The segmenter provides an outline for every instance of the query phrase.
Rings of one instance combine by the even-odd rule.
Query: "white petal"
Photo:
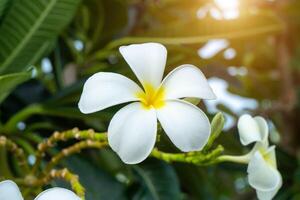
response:
[[[157,110],[157,115],[160,122],[163,128],[170,139],[179,149],[185,152],[192,151],[201,150],[207,142],[210,135],[210,123],[206,115],[197,107],[190,103],[179,100],[167,100],[165,106]]]
[[[8,180],[0,182],[0,200],[23,200],[23,198],[20,191],[18,187],[13,181]]]
[[[259,200],[272,200],[273,198],[279,190],[282,185],[282,181],[279,186],[276,188],[272,190],[268,191],[264,191],[256,190],[257,195]]]
[[[269,191],[274,190],[279,187],[280,187],[282,181],[281,180],[281,176],[277,169],[273,166],[274,161],[269,159],[273,158],[272,156],[264,155],[264,157],[262,155],[259,151],[256,151],[250,160],[247,171],[248,173],[248,180],[250,185],[257,190],[262,191]],[[275,151],[273,147],[268,153],[274,155],[273,151]],[[265,156],[267,159],[264,158]]]
[[[111,106],[131,101],[134,101],[138,99],[136,96],[137,93],[142,91],[138,85],[131,80],[124,76],[114,73],[100,72],[95,74],[88,79],[84,85],[83,91],[79,103],[79,108],[81,112],[86,113],[90,113],[102,110]]]
[[[264,144],[268,144],[268,140],[269,130],[268,125],[266,121],[263,117],[257,116],[253,118],[256,122],[258,127],[259,128],[262,141]]]
[[[167,56],[167,52],[166,48],[162,45],[158,43],[146,43],[142,44],[136,44],[125,46],[120,47],[120,52],[135,74],[139,80],[143,85],[149,83],[156,87],[160,85],[163,75],[165,67]]]
[[[75,193],[67,189],[56,187],[58,188],[53,188],[46,190],[40,194],[34,199],[36,200],[81,200]]]
[[[264,157],[267,158],[268,162],[273,168],[277,169],[277,163],[275,150],[275,146],[274,145],[270,147],[269,147],[266,152],[265,151]]]
[[[115,114],[110,123],[108,129],[108,138],[109,144],[114,151],[119,155],[123,162],[130,164],[135,164],[140,162],[147,158],[147,157],[151,152],[154,146],[156,138],[157,125],[157,121],[156,114],[154,109],[147,109],[143,108],[142,103],[136,102],[128,105],[123,108]]]
[[[263,139],[262,137],[260,128],[257,123],[250,115],[246,114],[240,117],[238,121],[238,133],[239,131],[240,140],[243,145],[247,145],[253,142],[260,141],[264,140]]]
[[[166,95],[165,93],[166,99],[176,99],[186,97],[192,97],[204,99],[215,99],[216,97],[208,83],[208,82],[201,70],[192,65],[186,64],[178,67],[169,73],[163,81],[162,85],[165,89]]]

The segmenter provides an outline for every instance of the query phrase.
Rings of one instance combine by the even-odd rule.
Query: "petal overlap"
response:
[[[280,181],[279,175],[278,171],[267,163],[259,152],[256,152],[252,158],[251,159],[248,166],[248,174],[249,184],[256,189],[263,191],[268,190],[274,189],[279,185]]]

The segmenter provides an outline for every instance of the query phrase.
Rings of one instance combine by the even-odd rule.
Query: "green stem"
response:
[[[11,173],[10,168],[8,164],[7,155],[6,149],[4,147],[0,146],[0,176],[7,178],[9,178],[13,177],[12,172]]]
[[[180,162],[189,163],[197,165],[208,165],[213,164],[215,163],[215,159],[222,153],[224,149],[223,148],[220,144],[217,148],[205,154],[201,152],[180,153],[168,153],[162,152],[155,148],[151,153],[151,156],[155,157],[155,158],[163,160],[167,162]]]
[[[62,89],[64,84],[63,81],[63,71],[62,69],[63,67],[60,55],[61,55],[60,48],[60,47],[57,43],[57,46],[54,51],[54,62],[55,76],[58,89],[60,90]]]
[[[11,133],[17,129],[17,124],[22,121],[23,121],[29,117],[30,116],[34,114],[39,113],[42,111],[42,106],[38,104],[33,104],[25,108],[17,113],[12,117],[8,120],[8,122],[2,127],[2,131],[1,129],[0,132],[2,132],[7,133],[5,134]]]
[[[225,155],[219,156],[216,160],[217,163],[224,162],[231,162],[243,164],[248,164],[250,159],[250,154],[244,154],[246,155],[239,156]]]

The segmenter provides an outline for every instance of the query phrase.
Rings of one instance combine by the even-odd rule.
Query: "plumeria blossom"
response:
[[[116,73],[100,72],[93,75],[85,83],[79,103],[79,109],[84,113],[92,113],[122,103],[132,102],[121,109],[115,114],[110,123],[108,129],[108,141],[110,146],[120,157],[125,163],[132,164],[138,163],[144,160],[151,152],[155,144],[157,129],[157,119],[159,120],[163,128],[170,139],[179,149],[185,152],[192,151],[201,150],[208,140],[210,133],[210,123],[206,115],[199,108],[182,99],[186,97],[205,99],[214,99],[215,95],[209,85],[203,73],[195,66],[187,64],[179,66],[171,72],[162,80],[167,57],[167,50],[163,45],[156,43],[146,43],[119,47],[120,52],[140,82],[142,87],[126,77]]]
[[[80,199],[76,194],[69,190],[62,188],[61,188],[55,187],[57,188],[52,188],[44,191],[38,195],[35,199],[36,200],[80,200]],[[0,199],[3,200],[24,200],[20,191],[18,187],[14,182],[10,180],[8,180],[0,182]]]
[[[244,145],[247,145],[251,143],[256,142],[251,152],[247,155],[249,162],[247,171],[248,173],[248,179],[249,183],[256,191],[258,198],[262,200],[269,200],[273,198],[276,194],[282,185],[282,178],[280,173],[277,169],[276,157],[275,152],[275,146],[269,146],[268,137],[269,132],[267,123],[264,118],[258,116],[253,118],[249,115],[244,115],[239,118],[238,124],[238,129],[241,143]]]

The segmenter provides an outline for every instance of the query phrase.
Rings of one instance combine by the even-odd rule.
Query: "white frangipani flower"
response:
[[[44,191],[35,198],[35,200],[80,200],[80,198],[73,192],[67,189],[61,188],[55,187],[57,188],[52,188]],[[23,200],[22,194],[21,193],[18,187],[14,182],[10,180],[8,180],[0,182],[0,200]]]
[[[276,194],[282,185],[282,178],[280,173],[277,169],[277,165],[275,151],[275,146],[269,147],[268,136],[269,132],[267,123],[264,118],[258,116],[253,118],[249,115],[244,115],[239,118],[238,125],[238,129],[241,143],[244,145],[247,145],[251,143],[256,142],[256,143],[251,152],[247,155],[249,162],[247,171],[249,184],[256,190],[257,195],[260,200],[269,200],[273,198]]]
[[[266,145],[264,146],[268,146],[268,127],[267,123],[263,117],[257,116],[253,118],[250,115],[246,114],[240,117],[238,121],[238,129],[241,143],[244,145],[247,145],[254,142],[261,142],[259,143]]]
[[[199,150],[206,144],[210,134],[210,123],[206,115],[197,107],[181,99],[185,97],[193,97],[201,99],[214,99],[215,95],[209,85],[203,73],[195,66],[186,64],[178,67],[171,72],[162,80],[167,57],[167,50],[163,45],[156,43],[146,43],[120,47],[120,52],[135,74],[143,87],[143,89],[137,84],[126,77],[119,74],[103,72],[96,73],[86,81],[79,103],[79,109],[84,113],[91,113],[102,110],[111,106],[128,102],[133,102],[123,108],[116,113],[109,124],[108,131],[108,138],[109,144],[125,163],[132,164],[138,163],[144,160],[151,152],[154,146],[156,140],[157,124],[157,118],[171,141],[181,150],[185,152]]]

